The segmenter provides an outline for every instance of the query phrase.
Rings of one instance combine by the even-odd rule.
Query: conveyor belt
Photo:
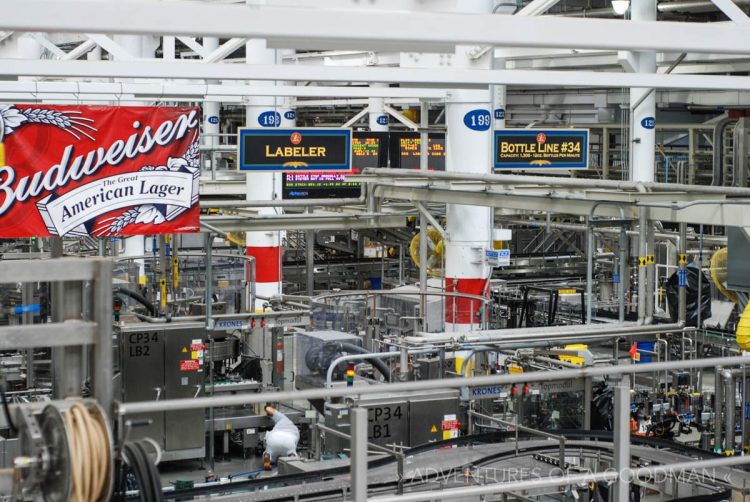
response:
[[[337,476],[348,475],[350,467],[344,466],[309,472],[249,480],[235,481],[230,484],[213,485],[209,484],[185,490],[165,492],[165,500],[183,499],[187,497],[239,493],[251,493],[257,491],[318,482],[329,483],[331,490],[321,489],[310,490],[312,498],[328,495],[339,497],[342,490],[332,482]],[[489,444],[500,443],[515,438],[515,432],[495,432],[469,436],[415,446],[408,451],[410,456],[452,446],[461,446],[471,444]],[[712,452],[703,450],[690,446],[663,439],[631,436],[631,444],[659,449],[668,449],[687,457],[705,459],[718,457]],[[612,441],[612,433],[605,431],[591,431],[565,430],[557,432],[570,440],[585,440]],[[483,465],[515,457],[515,449],[485,456],[474,460],[472,465]],[[716,494],[678,499],[682,502],[721,500],[726,498],[731,490],[723,490]],[[535,444],[520,447],[518,452],[528,455],[549,450],[552,446]],[[395,490],[397,483],[395,476],[393,481],[369,484],[369,488],[376,491]],[[389,456],[369,462],[368,471],[394,464],[395,460]],[[444,474],[436,469],[433,473],[420,478],[420,484],[438,479]],[[611,452],[611,445],[590,443],[587,448],[604,452]],[[274,500],[294,500],[294,495],[290,494],[288,498],[276,493]]]

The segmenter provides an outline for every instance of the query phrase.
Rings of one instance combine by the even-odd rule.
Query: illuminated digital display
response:
[[[421,142],[419,133],[407,132],[400,133],[392,133],[390,143],[390,153],[391,167],[395,168],[414,169],[420,169]],[[445,134],[432,133],[428,137],[428,156],[429,154],[428,166],[428,170],[445,171]]]
[[[295,172],[283,174],[282,199],[317,199],[356,198],[361,195],[360,183],[344,181],[346,173]],[[352,173],[357,173],[368,167],[387,167],[388,143],[388,132],[354,132],[352,140]]]

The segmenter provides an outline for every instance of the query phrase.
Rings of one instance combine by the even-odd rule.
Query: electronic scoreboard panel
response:
[[[283,173],[282,199],[323,199],[356,198],[361,195],[361,187],[359,182],[344,181],[347,174],[358,173],[363,169],[369,167],[386,167],[388,162],[388,142],[389,136],[387,132],[354,132],[352,138],[351,171],[346,173],[304,172]]]
[[[415,169],[420,169],[421,143],[420,134],[416,132],[393,132],[390,137],[390,167],[394,168]],[[428,137],[428,170],[445,171],[445,134],[439,133],[431,133]]]

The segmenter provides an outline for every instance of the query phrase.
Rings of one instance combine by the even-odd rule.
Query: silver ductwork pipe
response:
[[[715,4],[710,1],[703,0],[699,1],[682,1],[660,2],[657,7],[658,12],[663,13],[668,13],[683,12],[687,13],[706,12],[710,12],[718,10]],[[750,0],[732,0],[739,5],[746,5],[750,4]]]
[[[684,331],[684,325],[678,323],[646,326],[633,323],[623,324],[602,324],[576,325],[511,329],[483,330],[464,332],[422,333],[411,336],[404,337],[405,344],[418,345],[434,343],[453,343],[462,344],[481,343],[516,342],[520,344],[541,341],[594,337],[616,338],[620,336],[631,336],[657,334],[667,332]]]

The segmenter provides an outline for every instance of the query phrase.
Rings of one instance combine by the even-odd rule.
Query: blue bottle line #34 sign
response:
[[[239,171],[305,172],[310,171],[351,171],[351,155],[352,133],[350,129],[303,128],[265,129],[241,128],[238,133],[239,157]]]
[[[573,169],[588,169],[589,129],[547,129],[543,130],[521,129],[504,129],[494,131],[493,162],[495,169],[548,169],[552,168]]]

